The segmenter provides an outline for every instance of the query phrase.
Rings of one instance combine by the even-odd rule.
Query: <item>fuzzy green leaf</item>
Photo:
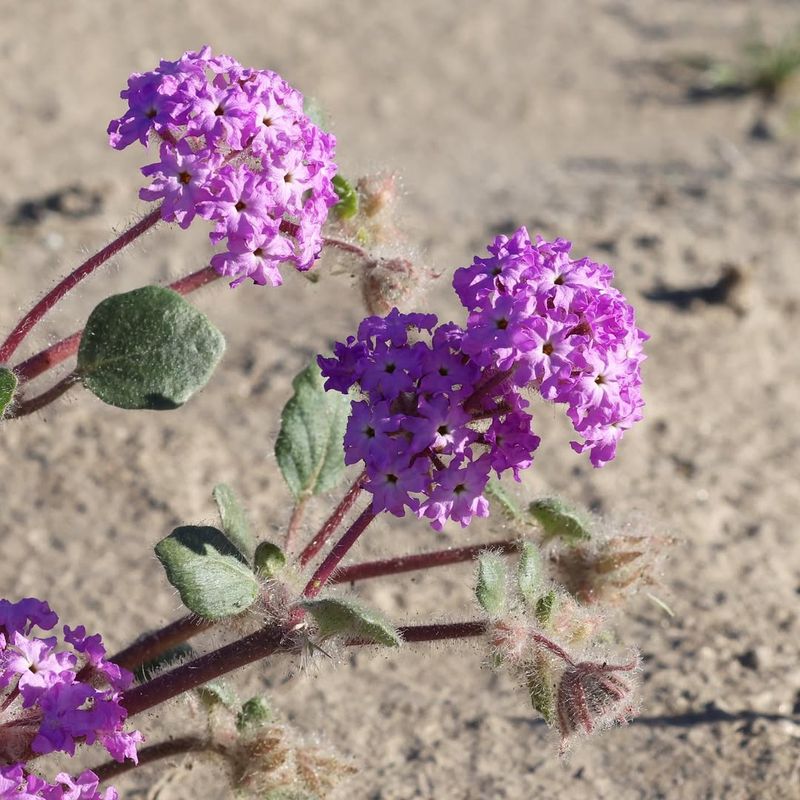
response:
[[[228,538],[240,551],[248,559],[252,559],[255,547],[255,542],[244,510],[233,491],[227,484],[219,484],[213,488],[212,496],[217,505],[223,531]]]
[[[362,640],[395,648],[401,644],[401,638],[395,627],[378,612],[350,599],[328,598],[305,600],[301,605],[316,621],[320,634],[323,638],[338,635]]]
[[[477,579],[475,592],[478,602],[485,611],[492,616],[498,615],[504,610],[506,603],[506,593],[507,575],[506,566],[503,558],[495,553],[483,553],[478,557]]]
[[[12,400],[18,383],[16,376],[12,370],[6,367],[0,367],[0,418],[2,417],[6,409]]]
[[[161,672],[167,670],[173,666],[194,657],[195,653],[192,647],[184,642],[166,650],[154,658],[142,664],[134,670],[134,676],[137,682],[145,682]]]
[[[224,682],[220,681],[211,681],[195,689],[199,698],[205,707],[209,710],[220,705],[232,711],[239,706],[239,701],[236,692]]]
[[[183,526],[177,528],[155,546],[155,552],[165,569],[169,582],[177,589],[184,604],[190,611],[206,619],[221,619],[239,614],[248,608],[258,597],[259,584],[243,556],[222,532],[213,527]]]
[[[536,603],[535,610],[535,616],[539,624],[546,627],[550,622],[554,610],[557,602],[557,596],[555,590],[550,590],[539,598]]]
[[[552,672],[546,658],[537,658],[534,664],[532,664],[526,672],[526,680],[530,698],[534,710],[541,714],[547,724],[552,725],[555,720],[555,702]]]
[[[547,539],[560,538],[567,544],[574,545],[590,540],[591,534],[588,523],[583,514],[570,507],[557,498],[544,498],[532,502],[529,506],[528,511],[541,526]]]
[[[511,521],[516,522],[528,523],[524,513],[511,498],[499,480],[491,478],[483,491],[485,495],[496,504],[501,514]]]
[[[535,596],[542,580],[542,565],[541,556],[537,547],[531,542],[525,541],[522,545],[517,573],[517,583],[520,594],[527,605],[532,606],[535,601]]]
[[[319,368],[315,361],[293,379],[294,394],[285,405],[281,417],[281,426],[275,447],[275,454],[282,473],[295,498],[299,500],[331,490],[339,482],[344,470],[343,438],[350,407],[350,398],[335,391],[325,392]]]
[[[267,579],[273,579],[282,569],[286,563],[286,556],[278,545],[272,543],[267,541],[263,541],[256,547],[254,558],[254,569]]]
[[[148,286],[108,298],[95,307],[87,322],[78,350],[78,371],[85,386],[104,402],[120,408],[160,410],[177,408],[208,382],[225,349],[224,337],[205,315],[172,290],[155,286]]]
[[[272,721],[273,717],[273,713],[268,703],[264,698],[256,696],[247,700],[242,706],[237,716],[236,726],[239,733],[265,725]]]
[[[334,190],[339,199],[337,204],[332,209],[339,219],[349,219],[353,217],[358,213],[359,207],[359,201],[358,194],[354,187],[342,176],[337,174],[332,180]]]

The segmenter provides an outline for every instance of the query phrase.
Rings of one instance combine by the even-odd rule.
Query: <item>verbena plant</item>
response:
[[[570,447],[599,467],[613,458],[622,433],[641,418],[640,369],[645,338],[625,297],[611,286],[612,270],[587,258],[572,259],[568,241],[531,239],[524,227],[489,244],[487,255],[454,272],[453,287],[466,312],[461,320],[440,322],[433,314],[397,310],[421,273],[403,257],[376,259],[369,252],[393,196],[393,178],[377,176],[350,183],[336,173],[333,137],[308,117],[300,94],[274,72],[246,68],[205,48],[131,77],[122,95],[129,108],[109,126],[111,146],[120,149],[139,141],[158,159],[141,169],[150,181],[139,196],[156,204],[152,211],[64,279],[23,317],[0,346],[0,365],[10,364],[29,331],[77,284],[161,221],[187,227],[199,218],[211,222],[210,240],[218,248],[208,266],[165,287],[149,286],[109,297],[93,310],[84,328],[14,366],[0,366],[0,403],[5,423],[32,414],[77,385],[120,409],[175,409],[207,383],[224,352],[224,336],[184,295],[220,278],[279,286],[281,265],[308,272],[326,247],[338,249],[359,263],[368,315],[349,338],[298,374],[281,416],[275,457],[295,503],[282,541],[257,540],[233,491],[223,484],[213,488],[220,526],[180,526],[156,545],[155,553],[189,613],[108,658],[100,638],[79,627],[54,635],[58,618],[44,600],[0,600],[0,797],[82,800],[118,797],[100,782],[161,757],[185,754],[221,759],[235,791],[273,799],[322,797],[349,768],[297,741],[273,716],[264,697],[240,702],[217,679],[252,662],[294,652],[316,659],[330,646],[392,648],[440,640],[481,639],[492,666],[509,670],[527,690],[534,709],[560,733],[562,751],[574,737],[629,718],[635,712],[634,681],[640,662],[632,650],[614,653],[600,606],[650,580],[654,542],[632,534],[601,535],[592,519],[549,497],[519,508],[497,480],[506,474],[518,481],[538,448],[529,399],[563,405],[577,435]],[[399,627],[338,585],[475,559],[478,618]],[[340,566],[350,550],[378,517],[412,515],[435,530],[491,514],[507,516],[516,538]],[[144,744],[134,719],[188,692],[208,719],[197,733]],[[100,745],[114,760],[73,777],[65,771],[49,777],[41,757],[58,751],[73,755],[79,745]],[[301,541],[303,509],[338,490],[350,465],[350,485],[310,541]],[[214,626],[237,638],[210,652],[196,653],[189,641]],[[44,392],[32,395],[27,384],[75,355],[76,366]]]

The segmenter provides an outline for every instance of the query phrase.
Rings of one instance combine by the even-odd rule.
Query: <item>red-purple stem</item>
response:
[[[116,761],[109,761],[91,769],[102,782],[118,776],[138,767],[169,757],[182,755],[192,752],[203,752],[216,750],[208,740],[190,736],[185,736],[151,745],[138,749],[138,764],[128,760],[121,763]]]
[[[357,564],[340,568],[331,579],[331,583],[346,583],[407,572],[449,565],[471,560],[486,551],[508,554],[519,551],[520,547],[518,542],[503,540],[447,550],[404,556]]]
[[[318,553],[341,524],[344,518],[353,506],[361,491],[366,474],[362,472],[356,479],[348,491],[315,536],[298,557],[299,566],[305,567]]]
[[[376,516],[370,506],[364,510],[334,546],[312,576],[305,588],[303,594],[307,597],[314,597],[324,588],[341,561],[359,537]]]
[[[20,381],[27,381],[32,380],[51,368],[59,364],[76,353],[79,347],[82,334],[82,330],[76,332],[20,363],[14,370]],[[209,266],[196,271],[169,284],[167,286],[180,294],[186,295],[221,277]]]
[[[229,672],[278,652],[293,652],[299,647],[290,637],[290,631],[271,628],[261,630],[188,663],[178,667],[124,693],[120,699],[121,705],[127,709],[129,718],[134,716]],[[402,627],[398,629],[403,641],[410,643],[481,636],[487,629],[483,621],[464,622]],[[353,640],[347,643],[353,646],[362,646],[370,643],[360,640]]]
[[[137,238],[156,224],[161,218],[160,206],[123,233],[112,242],[90,258],[60,282],[26,313],[0,347],[0,363],[7,362],[30,331],[64,296],[82,280]]]
[[[46,391],[31,398],[25,399],[16,404],[7,418],[13,419],[29,415],[45,407],[60,397],[65,393],[74,385],[79,382],[79,377],[75,372],[71,372],[60,380]]]

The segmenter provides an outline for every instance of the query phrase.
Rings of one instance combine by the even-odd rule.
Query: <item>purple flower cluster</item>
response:
[[[386,510],[401,517],[406,509],[428,518],[438,531],[449,518],[466,526],[474,516],[488,516],[488,503],[483,493],[492,471],[499,476],[509,469],[518,481],[520,470],[530,466],[539,443],[522,391],[532,386],[548,401],[567,404],[567,413],[584,441],[570,443],[578,453],[588,449],[592,463],[599,467],[612,458],[623,431],[641,417],[640,371],[645,334],[635,326],[633,311],[620,292],[610,286],[612,270],[589,260],[569,260],[570,244],[562,240],[532,242],[523,227],[512,238],[498,237],[489,249],[490,256],[456,272],[453,286],[469,313],[465,329],[453,323],[438,325],[434,315],[402,314],[395,308],[385,317],[369,317],[362,322],[356,336],[335,345],[333,358],[318,358],[327,388],[347,393],[356,386],[364,398],[354,402],[344,440],[346,463],[364,461],[374,513]]]
[[[139,731],[125,732],[123,727],[127,712],[119,703],[120,693],[130,685],[133,675],[105,659],[105,652],[100,635],[88,635],[83,627],[63,628],[64,645],[59,646],[56,636],[46,637],[31,634],[34,628],[48,631],[55,627],[58,618],[45,601],[28,598],[15,603],[0,599],[0,688],[6,691],[0,710],[0,762],[23,761],[32,754],[38,755],[61,751],[74,755],[76,744],[98,742],[118,761],[137,760],[136,745],[143,739]]]
[[[224,240],[225,250],[213,256],[211,264],[220,275],[234,277],[233,286],[248,278],[258,285],[282,283],[278,265],[289,260],[299,270],[309,270],[323,246],[321,230],[329,209],[338,201],[331,180],[336,173],[333,136],[320,130],[303,111],[303,96],[274,72],[245,68],[229,56],[213,56],[208,46],[197,52],[187,52],[176,61],[163,61],[151,72],[131,75],[121,97],[129,102],[127,112],[109,124],[110,145],[121,150],[137,140],[146,146],[152,137],[160,143],[159,161],[141,168],[152,183],[139,194],[147,201],[162,200],[161,217],[186,229],[197,215],[216,223],[210,237],[214,245]]]
[[[402,517],[406,508],[429,519],[437,531],[449,518],[466,527],[474,516],[488,516],[488,503],[483,493],[493,469],[498,475],[509,469],[515,474],[529,466],[540,438],[531,432],[531,416],[524,411],[528,403],[508,381],[496,382],[496,371],[484,369],[462,353],[465,332],[453,323],[436,326],[435,315],[401,314],[395,308],[385,318],[369,317],[361,323],[357,336],[335,346],[333,358],[318,358],[327,388],[346,392],[356,385],[366,398],[353,404],[344,440],[346,463],[364,461],[369,481],[364,487],[373,494],[373,512],[385,510]],[[409,330],[428,331],[429,340],[410,341]]]
[[[27,772],[21,765],[0,767],[0,800],[118,800],[118,793],[111,787],[102,792],[98,792],[99,780],[96,774],[88,770],[74,779],[66,773],[59,773],[52,784],[38,776]]]
[[[619,291],[610,285],[614,273],[608,266],[586,259],[572,260],[569,256],[571,244],[561,238],[549,243],[538,237],[534,244],[523,226],[510,238],[499,236],[489,248],[489,258],[475,258],[471,266],[455,271],[454,289],[469,313],[462,349],[477,365],[505,372],[517,387],[534,386],[546,400],[567,405],[567,415],[583,441],[570,443],[576,452],[589,451],[592,464],[598,468],[613,458],[622,433],[642,418],[641,375],[642,347],[648,336],[635,325],[634,311]]]

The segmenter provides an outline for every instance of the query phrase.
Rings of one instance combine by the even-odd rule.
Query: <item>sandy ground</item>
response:
[[[645,661],[641,719],[580,746],[565,764],[514,682],[483,669],[476,648],[424,648],[390,656],[363,653],[286,683],[286,662],[251,669],[242,680],[271,690],[275,704],[303,733],[335,747],[361,771],[337,796],[378,799],[447,798],[788,798],[800,795],[800,552],[797,541],[800,423],[798,396],[800,153],[788,102],[769,114],[769,138],[750,136],[761,109],[753,97],[690,103],[671,66],[687,52],[734,58],[755,19],[770,36],[800,25],[800,8],[786,0],[494,2],[227,2],[0,2],[0,141],[0,320],[6,329],[39,292],[143,210],[136,198],[143,152],[109,150],[104,127],[123,108],[117,96],[128,74],[207,42],[247,64],[276,69],[326,107],[339,140],[339,162],[346,175],[393,167],[404,175],[406,225],[425,262],[446,274],[421,304],[443,314],[458,314],[446,277],[498,233],[526,223],[531,231],[571,238],[579,251],[611,262],[651,338],[646,369],[647,420],[625,439],[616,462],[597,472],[567,448],[567,429],[550,410],[539,413],[543,445],[522,496],[556,492],[623,521],[635,513],[640,529],[671,533],[682,540],[664,569],[662,593],[677,612],[672,620],[641,598],[618,623],[621,639],[640,645]],[[350,332],[363,312],[348,277],[327,277],[317,286],[291,277],[280,290],[213,286],[195,297],[229,339],[227,355],[210,387],[179,412],[126,414],[78,392],[34,418],[4,425],[0,463],[3,485],[1,595],[45,595],[67,620],[101,630],[113,648],[181,613],[152,553],[151,546],[177,523],[211,520],[210,488],[221,480],[236,486],[265,537],[286,524],[288,499],[272,456],[277,411],[290,394],[290,378],[311,356]],[[163,229],[149,236],[93,279],[30,337],[25,355],[78,327],[104,294],[179,276],[208,262],[205,232]],[[468,567],[363,588],[366,597],[400,622],[470,615]],[[14,224],[20,204],[75,185],[98,195],[98,208],[79,220],[53,211],[28,224]],[[428,549],[438,543],[425,524],[391,520],[360,545],[360,556]],[[661,291],[713,285],[729,264],[744,274],[744,286],[722,303],[678,305]],[[161,798],[222,796],[213,768],[202,767],[165,785]],[[166,764],[119,784],[123,797],[141,797],[171,769]],[[459,544],[497,535],[498,521],[437,539]],[[148,727],[186,716],[178,706]]]

